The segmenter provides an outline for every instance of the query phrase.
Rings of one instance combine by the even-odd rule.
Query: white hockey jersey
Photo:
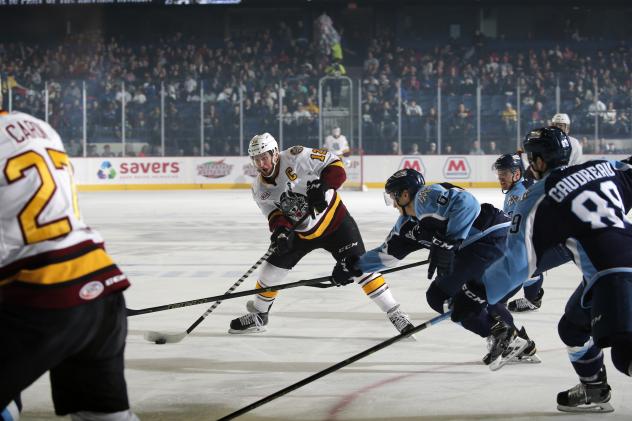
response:
[[[27,114],[16,112],[11,113],[1,112],[0,117],[0,167],[4,170],[0,175],[0,302],[9,302],[37,307],[55,308],[70,307],[126,287],[130,284],[105,251],[101,235],[86,226],[80,217],[72,167],[59,136],[48,124]]]
[[[306,194],[307,182],[319,179],[322,171],[330,165],[344,167],[340,160],[334,155],[326,150],[306,148],[302,146],[295,146],[279,153],[278,174],[273,184],[267,183],[260,174],[253,184],[252,189],[253,198],[264,215],[270,220],[282,214],[291,222],[297,222],[309,211]],[[322,213],[317,213],[314,217],[310,216],[295,229],[300,238],[309,240],[319,237],[326,231],[340,207],[344,207],[338,194],[335,190],[329,189],[325,196],[329,206]]]
[[[341,156],[350,152],[349,144],[347,139],[343,134],[336,138],[332,135],[328,135],[325,140],[324,146],[323,147],[328,150],[332,153],[337,156]]]
[[[569,159],[569,165],[577,165],[583,163],[583,149],[581,143],[574,137],[568,136],[571,146],[571,155]]]

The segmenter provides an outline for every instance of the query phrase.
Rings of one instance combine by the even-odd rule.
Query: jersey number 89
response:
[[[574,214],[582,221],[590,224],[592,229],[605,228],[609,226],[613,226],[619,228],[624,228],[624,223],[618,215],[615,208],[618,208],[624,214],[624,205],[616,185],[613,181],[605,181],[600,184],[600,192],[609,200],[606,200],[596,192],[591,190],[585,190],[573,199],[571,207]],[[590,209],[586,204],[590,203]],[[610,221],[609,225],[604,221]]]

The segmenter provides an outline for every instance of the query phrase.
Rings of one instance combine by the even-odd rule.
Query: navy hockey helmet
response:
[[[504,170],[508,170],[512,172],[520,171],[522,174],[522,165],[521,158],[516,154],[503,154],[493,163],[492,169],[496,171]]]
[[[539,156],[546,164],[548,168],[551,169],[568,164],[571,153],[571,144],[566,134],[559,128],[552,126],[530,131],[525,137],[524,148],[531,163]]]
[[[415,193],[420,188],[425,185],[425,179],[421,173],[411,168],[407,168],[398,171],[388,178],[385,185],[385,190],[386,194],[392,194],[396,197],[399,197],[404,190],[408,190],[411,195]]]

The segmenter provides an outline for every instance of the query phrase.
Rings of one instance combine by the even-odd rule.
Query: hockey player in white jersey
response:
[[[332,129],[332,133],[325,138],[324,148],[344,161],[344,158],[349,156],[350,152],[349,144],[347,139],[341,132],[340,127],[336,127]]]
[[[336,190],[342,185],[346,177],[343,165],[335,155],[325,150],[307,148],[298,146],[279,152],[276,140],[269,133],[253,136],[250,142],[248,152],[259,174],[252,187],[253,198],[267,219],[272,236],[271,241],[275,250],[260,269],[257,288],[274,286],[281,283],[290,270],[308,253],[319,248],[327,250],[338,261],[350,255],[361,255],[365,251],[362,238],[355,222],[349,213]],[[400,309],[383,277],[378,273],[366,273],[354,279],[362,288],[366,295],[375,302],[399,331],[413,327],[407,315]],[[252,333],[265,331],[265,327],[268,323],[270,309],[278,293],[270,292],[256,295],[254,301],[248,301],[247,308],[250,313],[232,320],[229,333]],[[293,230],[289,229],[307,214],[311,214]]]
[[[54,407],[57,415],[71,414],[73,419],[126,421],[138,419],[129,409],[123,362],[127,325],[125,303],[122,292],[130,283],[104,249],[104,242],[99,234],[85,225],[80,216],[71,165],[58,134],[45,122],[21,112],[2,112],[0,96],[0,189],[0,383],[0,419],[16,419],[20,393],[49,369]]]
[[[565,132],[570,142],[571,148],[571,153],[568,165],[576,165],[580,164],[584,162],[583,157],[583,150],[580,142],[576,138],[569,135],[571,127],[570,119],[568,115],[564,113],[558,113],[553,116],[551,121],[551,125],[557,127]]]

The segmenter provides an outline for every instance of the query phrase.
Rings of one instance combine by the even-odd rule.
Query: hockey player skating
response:
[[[503,211],[511,217],[515,207],[526,191],[531,182],[524,179],[521,159],[519,155],[505,154],[499,157],[494,163],[493,168],[496,172],[501,189],[505,195],[503,207]],[[537,310],[541,307],[542,299],[544,292],[542,286],[544,278],[542,274],[538,274],[527,281],[524,286],[524,297],[513,300],[508,303],[508,309],[513,312],[521,312]]]
[[[609,412],[613,410],[609,402],[611,396],[603,360],[603,348],[611,347],[611,356],[615,367],[628,376],[632,374],[632,227],[624,216],[632,204],[632,166],[616,161],[595,160],[576,166],[566,167],[571,151],[570,142],[563,131],[553,126],[532,131],[527,135],[524,145],[530,163],[539,181],[530,187],[515,209],[505,255],[497,261],[479,278],[471,277],[454,300],[452,318],[456,321],[463,320],[478,312],[487,303],[496,303],[510,291],[519,286],[533,273],[541,268],[547,250],[564,243],[572,252],[575,263],[582,271],[584,280],[570,297],[558,326],[559,335],[568,348],[569,358],[580,380],[577,386],[559,393],[557,397],[558,410],[575,412]]]
[[[423,176],[413,169],[405,169],[397,172],[386,181],[386,197],[400,212],[400,216],[383,244],[359,257],[351,255],[336,266],[332,275],[335,280],[342,283],[351,276],[364,272],[376,271],[388,266],[395,266],[407,255],[422,248],[430,248],[428,278],[432,279],[436,269],[437,276],[426,291],[427,302],[436,312],[445,313],[451,297],[458,292],[462,284],[474,274],[481,275],[488,265],[502,255],[510,220],[501,211],[488,204],[480,204],[469,192],[448,183],[443,183],[426,186]],[[513,317],[501,302],[462,322],[465,328],[487,339],[489,344],[489,352],[482,361],[495,371],[510,361],[539,362],[534,342],[529,339],[523,327],[519,332],[513,322]]]
[[[279,284],[293,267],[309,252],[321,248],[329,251],[337,261],[351,255],[361,255],[365,251],[363,241],[357,226],[336,191],[346,179],[343,164],[336,156],[325,150],[305,148],[298,146],[279,152],[276,140],[269,133],[253,136],[248,151],[254,165],[260,174],[253,184],[252,192],[254,200],[268,220],[274,252],[261,267],[257,287],[267,287]],[[362,287],[366,295],[376,303],[400,332],[413,326],[407,315],[400,309],[382,275],[366,272],[353,279]],[[249,314],[232,320],[229,333],[250,333],[264,331],[268,322],[270,309],[278,292],[257,294],[254,300],[247,303]],[[312,214],[293,231],[289,228],[307,213]]]
[[[58,134],[45,122],[20,112],[5,113],[0,110],[0,204],[0,396],[0,419],[17,419],[20,405],[19,394],[48,370],[56,415],[71,415],[73,420],[122,421],[138,419],[129,409],[123,362],[127,325],[125,303],[122,291],[129,286],[128,280],[104,250],[103,238],[80,219],[71,165]]]

